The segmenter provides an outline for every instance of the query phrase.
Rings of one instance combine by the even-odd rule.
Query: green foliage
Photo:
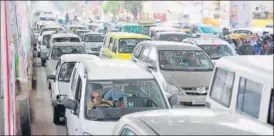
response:
[[[106,13],[110,13],[114,16],[116,16],[119,10],[119,9],[123,8],[124,1],[105,1],[102,6],[102,8],[105,14]]]
[[[143,3],[140,1],[124,1],[124,8],[126,9],[133,14],[134,17],[137,18],[138,13],[142,11],[143,9]]]

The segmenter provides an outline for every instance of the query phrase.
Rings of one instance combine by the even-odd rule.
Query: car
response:
[[[67,31],[73,32],[71,31],[75,30],[73,31],[80,30],[89,30],[87,26],[83,25],[76,24],[72,24],[67,26]]]
[[[214,62],[222,57],[227,56],[236,56],[238,55],[236,51],[236,47],[230,44],[226,41],[218,38],[187,38],[182,41],[183,43],[187,43],[191,44],[195,46],[197,46],[204,50],[207,54]]]
[[[196,46],[190,44],[177,42],[159,41],[143,41],[145,42],[140,42],[134,50],[133,53],[132,61],[138,64],[142,67],[147,67],[151,69],[153,74],[158,76],[163,86],[167,87],[170,83],[174,83],[180,90],[179,94],[180,103],[183,105],[205,105],[205,100],[207,93],[210,81],[214,66],[211,60],[207,54],[200,48]]]
[[[49,49],[47,53],[46,62],[46,75],[48,76],[52,74],[54,74],[58,60],[63,54],[86,54],[85,48],[84,48],[83,44],[82,44],[78,42],[60,42],[58,43],[54,43]],[[49,80],[48,78],[48,89],[51,89],[51,84],[52,80]]]
[[[274,100],[273,77],[273,55],[256,56],[254,55],[248,55],[246,56],[231,56],[222,58],[218,61],[216,63],[212,78],[210,84],[209,90],[209,94],[206,99],[207,107],[214,109],[221,109],[225,110],[234,114],[238,114],[244,117],[263,123],[273,126],[274,122]]]
[[[52,35],[50,41],[49,45],[52,46],[53,43],[64,42],[81,42],[81,40],[79,36],[75,34],[71,33],[56,33]]]
[[[126,115],[121,118],[118,122],[111,135],[122,135],[126,136],[131,135],[131,136],[144,135],[273,135],[273,127],[258,123],[248,119],[245,119],[239,116],[224,111],[205,108],[182,108],[184,109],[179,109],[159,110],[139,112]]]
[[[184,32],[159,32],[155,35],[157,36],[152,40],[163,41],[169,41],[180,42],[185,39],[188,38],[190,38],[190,36]]]
[[[64,117],[65,111],[64,107],[57,104],[58,101],[61,101],[64,95],[68,95],[69,85],[72,72],[73,69],[76,62],[84,60],[95,60],[100,58],[98,57],[93,55],[85,54],[65,54],[60,57],[57,63],[57,65],[54,73],[57,73],[48,76],[48,79],[53,80],[51,92],[51,97],[53,108],[53,122],[56,124],[60,124],[64,123],[64,118],[63,120],[60,118]]]
[[[104,36],[103,34],[96,32],[89,32],[91,33],[87,33],[83,34],[81,41],[84,45],[86,49],[87,53],[92,54],[99,56],[99,54],[103,44]]]
[[[140,34],[131,33],[121,32],[111,32],[113,33],[108,33],[105,37],[103,44],[102,50],[100,52],[99,56],[102,58],[108,58],[110,59],[115,58],[127,60],[130,60],[132,56],[132,52],[136,46],[139,42],[147,40],[151,40],[151,38],[147,36]]]
[[[160,26],[156,26],[154,27],[150,27],[149,32],[149,36],[153,39],[154,39],[158,32],[180,32],[180,30],[172,27]]]
[[[75,33],[76,34],[81,38],[83,35],[83,34],[91,32],[90,30],[76,30]]]
[[[215,27],[211,25],[201,24],[192,24],[190,28],[189,34],[193,37],[199,37],[205,35],[209,35],[218,37],[218,35],[219,35],[223,32],[220,29]]]
[[[67,133],[69,135],[110,135],[120,117],[127,114],[142,111],[160,109],[169,109],[178,102],[176,93],[168,98],[165,94],[164,88],[159,85],[158,81],[148,70],[144,69],[129,61],[116,59],[102,59],[100,60],[87,60],[79,62],[75,65],[70,82],[69,94],[61,103],[66,109],[65,113]],[[94,99],[98,100],[102,100],[100,105],[94,105]]]
[[[48,48],[50,47],[49,42],[51,38],[52,34],[56,33],[54,32],[56,31],[47,31],[43,32],[43,33],[41,37],[42,38],[37,41],[39,41],[38,45],[39,44],[41,51],[40,50],[40,55],[38,55],[38,57],[40,56],[41,58],[41,64],[44,68],[46,61],[45,57],[46,58]]]

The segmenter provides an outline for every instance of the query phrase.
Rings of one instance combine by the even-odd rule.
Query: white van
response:
[[[273,103],[274,96],[273,87],[273,55],[269,55],[267,56],[236,56],[224,57],[219,60],[216,64],[211,81],[208,95],[206,99],[207,106],[214,109],[224,109],[232,112],[249,118],[254,119],[267,124],[273,125],[274,106]]]

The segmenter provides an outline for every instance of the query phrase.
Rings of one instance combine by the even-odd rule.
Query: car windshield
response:
[[[190,35],[184,34],[162,34],[164,35],[160,35],[159,40],[162,41],[171,41],[180,42],[185,39],[190,37],[188,36]]]
[[[182,71],[209,71],[213,70],[213,65],[209,57],[207,57],[205,53],[203,51],[197,50],[160,50],[159,53],[159,64],[161,69],[163,70]]]
[[[48,31],[62,31],[62,28],[46,28],[42,29],[40,34],[43,34],[43,32]]]
[[[217,33],[216,29],[213,27],[200,27],[201,31],[204,33]]]
[[[53,39],[53,43],[62,42],[80,42],[80,39],[77,37],[62,37],[58,38],[55,38]]]
[[[53,18],[44,17],[40,17],[39,20],[42,21],[55,21],[55,19]]]
[[[89,32],[90,31],[77,31],[76,34],[80,37],[84,36],[82,35]]]
[[[119,42],[119,53],[132,53],[137,44],[142,41],[151,40],[149,39],[141,39],[137,38],[133,39],[135,38],[130,38],[126,39],[122,38],[124,39],[120,39]]]
[[[66,54],[85,54],[85,50],[84,47],[80,46],[62,46],[58,47],[53,47],[53,48],[52,52],[51,57],[53,60],[57,60],[59,59],[61,55]]]
[[[84,40],[84,42],[103,42],[104,38],[105,37],[101,34],[87,34],[89,35],[85,35]]]
[[[230,49],[228,45],[198,45],[200,48],[204,50],[211,59],[218,59],[224,56],[233,56],[233,52],[231,48]]]
[[[85,27],[70,27],[70,30],[89,30]]]
[[[63,82],[69,82],[70,80],[71,75],[74,67],[75,66],[75,62],[65,62],[67,63],[63,63],[60,69],[60,71],[58,77],[58,81]]]
[[[51,35],[44,35],[43,38],[43,43],[41,44],[45,45],[49,45],[49,40],[51,39]]]
[[[166,104],[165,99],[163,95],[157,82],[153,79],[140,79],[138,80],[115,80],[92,82],[87,83],[86,94],[86,106],[85,104],[86,109],[87,117],[92,120],[99,120],[118,119],[124,115],[136,112],[148,110],[159,109],[166,109],[168,108]]]

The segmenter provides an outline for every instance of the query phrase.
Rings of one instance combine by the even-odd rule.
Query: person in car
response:
[[[108,91],[104,96],[104,100],[105,99],[116,101],[120,101],[118,100],[127,94],[125,93],[123,87],[120,88],[122,89],[113,88]]]
[[[63,79],[61,80],[68,81],[69,81],[71,76],[72,70],[73,72],[74,65],[75,64],[72,63],[68,64],[67,68],[64,72],[61,77]]]
[[[99,108],[112,108],[113,106],[113,102],[109,100],[105,99],[102,98],[103,87],[99,84],[93,84],[93,91],[91,91],[91,99],[88,100],[87,105],[89,110]]]
[[[196,59],[195,58],[194,54],[193,53],[189,53],[188,55],[187,53],[187,57],[184,62],[184,63],[188,65],[186,66],[195,67],[199,67],[200,66]]]

